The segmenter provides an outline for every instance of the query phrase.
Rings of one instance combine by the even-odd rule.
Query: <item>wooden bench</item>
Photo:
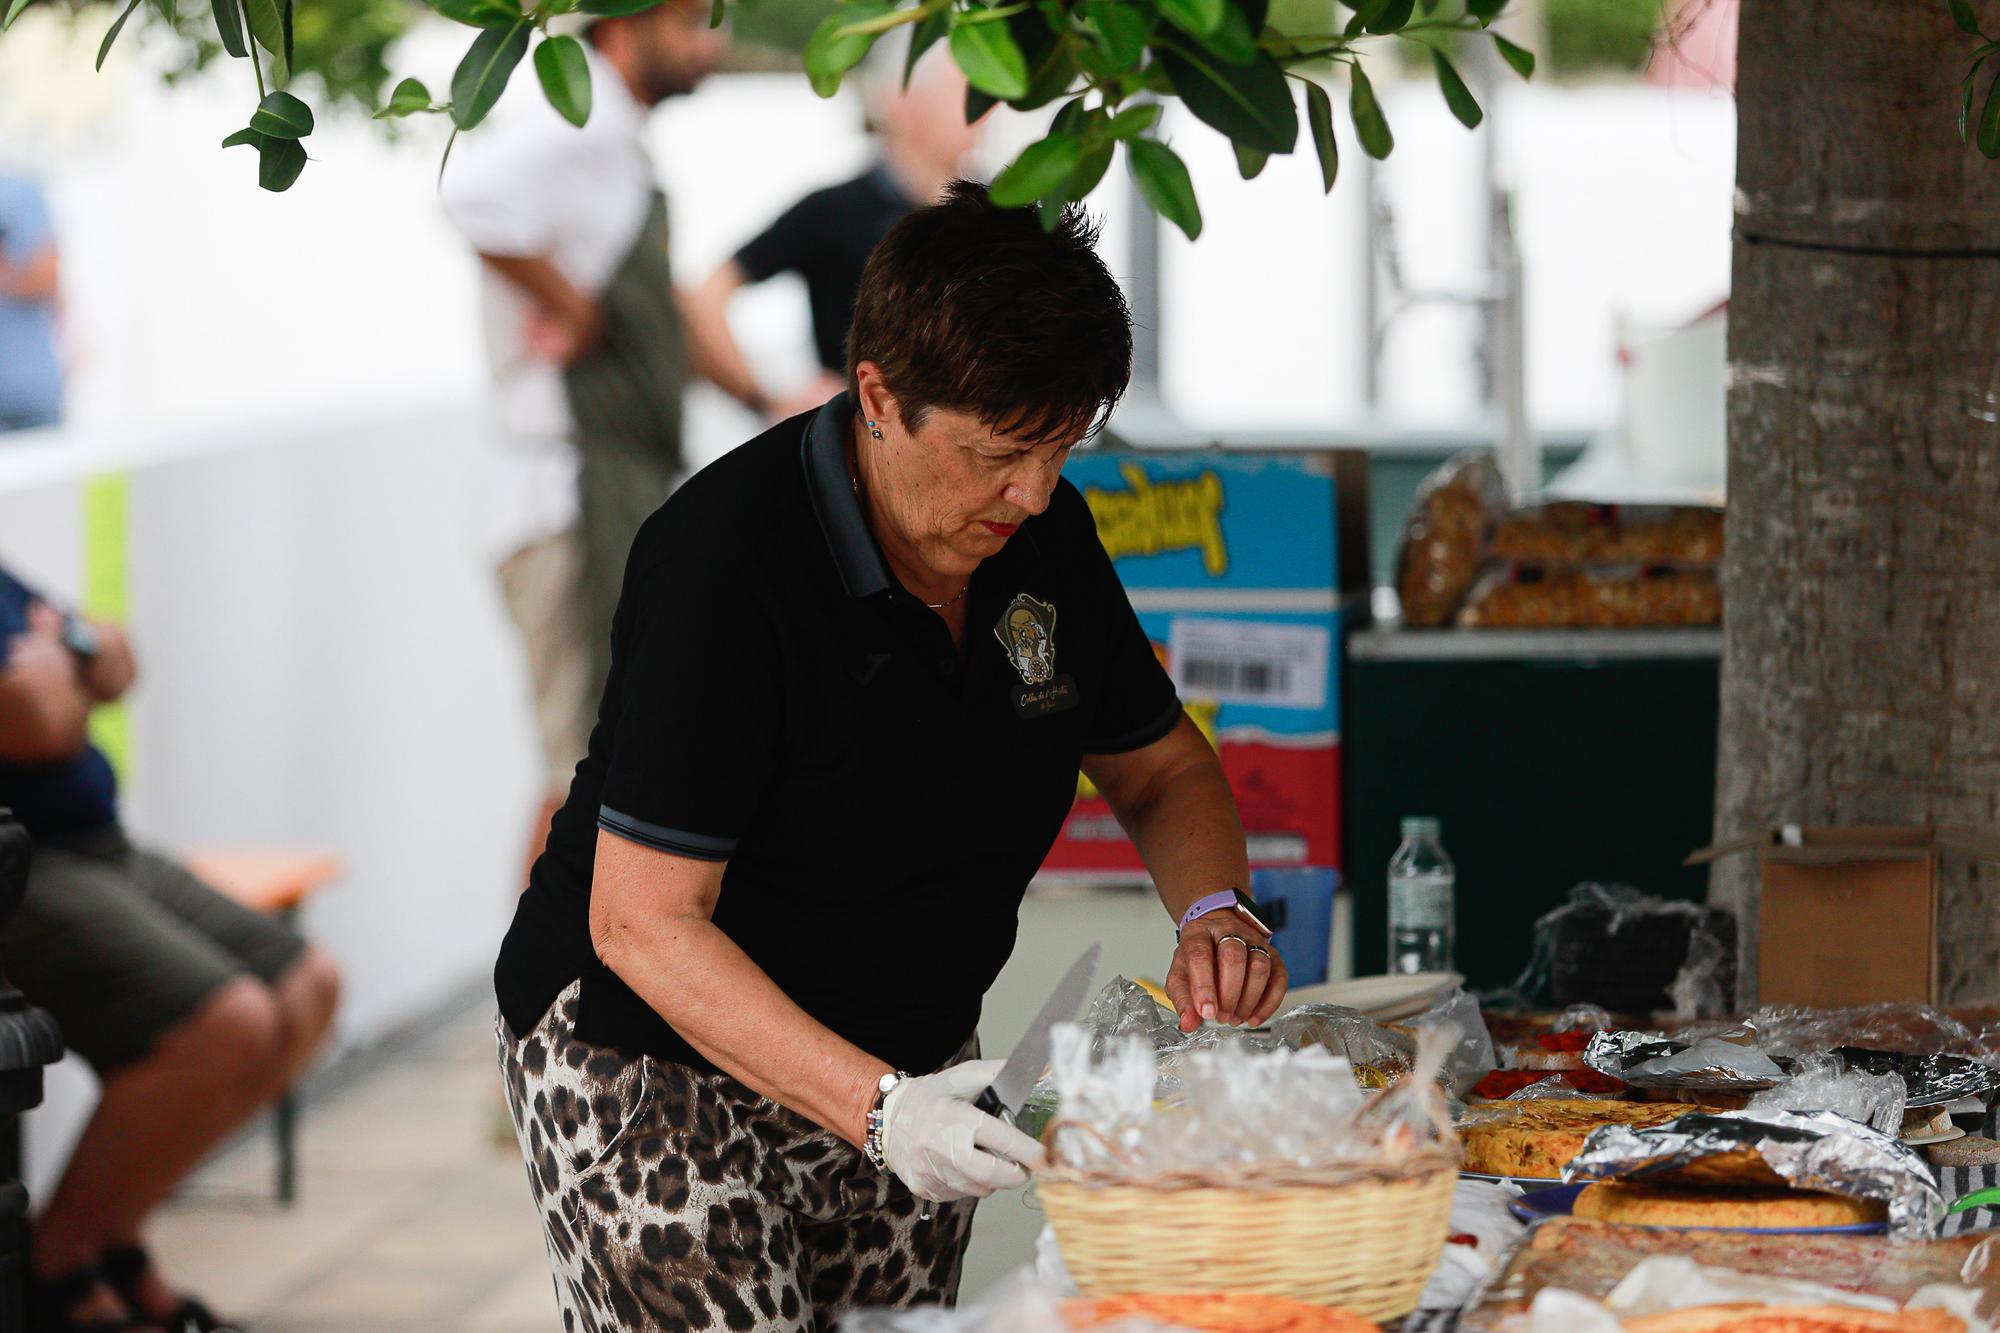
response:
[[[185,857],[185,865],[195,876],[243,906],[290,922],[315,893],[340,878],[344,870],[338,857],[323,850],[275,848],[213,848],[194,851]],[[297,1125],[299,1109],[295,1091],[287,1087],[273,1108],[277,1153],[275,1195],[285,1206],[295,1202],[297,1190]]]

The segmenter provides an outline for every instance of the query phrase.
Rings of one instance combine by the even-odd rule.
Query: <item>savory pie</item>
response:
[[[1573,1206],[1574,1216],[1632,1225],[1689,1228],[1740,1228],[1789,1229],[1852,1225],[1883,1221],[1887,1211],[1879,1200],[1860,1199],[1832,1193],[1785,1189],[1706,1189],[1657,1184],[1620,1182],[1592,1184],[1580,1191]]]
[[[1660,1125],[1701,1108],[1677,1103],[1643,1103],[1590,1099],[1538,1100],[1508,1104],[1502,1116],[1462,1125],[1459,1130],[1465,1151],[1463,1170],[1513,1177],[1560,1179],[1562,1168],[1580,1152],[1592,1131],[1611,1124],[1644,1127]]]

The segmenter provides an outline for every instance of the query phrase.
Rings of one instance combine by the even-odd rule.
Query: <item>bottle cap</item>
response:
[[[1401,822],[1401,835],[1405,840],[1423,838],[1438,840],[1440,833],[1440,821],[1434,817],[1404,817]]]

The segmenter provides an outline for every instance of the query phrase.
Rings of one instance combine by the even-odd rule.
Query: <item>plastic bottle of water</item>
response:
[[[1388,866],[1389,972],[1403,974],[1452,970],[1454,946],[1454,869],[1439,840],[1439,822],[1436,818],[1416,817],[1401,820],[1402,841]]]

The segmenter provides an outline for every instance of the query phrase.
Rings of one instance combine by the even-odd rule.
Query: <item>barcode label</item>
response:
[[[1172,622],[1169,639],[1170,670],[1178,689],[1186,696],[1288,709],[1317,710],[1326,706],[1331,633],[1322,627],[1268,622],[1179,617]]]

